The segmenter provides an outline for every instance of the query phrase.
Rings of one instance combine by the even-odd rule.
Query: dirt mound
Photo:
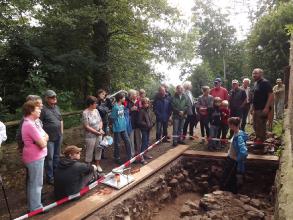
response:
[[[273,209],[269,202],[262,200],[251,198],[245,195],[236,195],[229,192],[221,191],[215,191],[212,193],[206,194],[200,199],[199,203],[188,201],[182,206],[180,213],[181,219],[188,220],[203,220],[207,219],[220,220],[252,220],[273,219]]]

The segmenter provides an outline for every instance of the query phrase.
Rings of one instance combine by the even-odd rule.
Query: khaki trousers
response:
[[[253,126],[255,133],[257,139],[261,141],[265,141],[266,139],[266,126],[267,120],[268,118],[266,114],[264,114],[262,110],[255,110],[253,116]]]

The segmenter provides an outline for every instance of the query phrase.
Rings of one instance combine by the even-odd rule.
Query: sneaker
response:
[[[147,163],[147,161],[143,159],[140,161],[141,164],[146,165]]]
[[[149,155],[144,155],[144,158],[147,159],[153,159],[153,157]]]
[[[96,165],[97,169],[97,170],[99,173],[103,172],[103,171],[100,165]]]

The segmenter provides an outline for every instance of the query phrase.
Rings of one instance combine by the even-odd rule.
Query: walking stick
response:
[[[4,196],[6,204],[7,209],[9,213],[10,220],[12,220],[12,217],[8,202],[8,201],[5,190],[2,178],[1,174],[0,176],[0,182]]]

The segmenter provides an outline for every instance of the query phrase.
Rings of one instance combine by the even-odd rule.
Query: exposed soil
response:
[[[190,193],[185,193],[180,195],[176,198],[175,198],[173,202],[169,204],[157,213],[157,215],[152,219],[155,220],[167,220],[165,219],[172,220],[176,220],[180,219],[180,212],[182,207],[185,203],[187,201],[191,201],[197,204],[199,204],[200,198],[201,200],[202,195],[198,193],[188,192]]]
[[[105,220],[111,219],[160,220],[166,219],[170,220],[174,219],[191,220],[269,220],[273,219],[275,198],[274,189],[274,180],[277,168],[277,164],[270,164],[261,162],[247,161],[247,171],[244,183],[238,185],[239,194],[233,194],[229,192],[219,191],[225,159],[199,158],[192,158],[182,156],[157,172],[157,173],[136,186],[132,189],[86,218],[90,220],[98,219]]]

